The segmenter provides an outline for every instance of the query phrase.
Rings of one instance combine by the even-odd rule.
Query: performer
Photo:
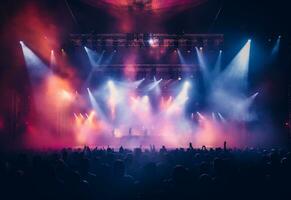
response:
[[[227,143],[228,142],[224,141],[224,151],[228,150],[227,149]]]
[[[131,138],[132,134],[132,128],[130,126],[129,130],[129,134],[128,134]]]

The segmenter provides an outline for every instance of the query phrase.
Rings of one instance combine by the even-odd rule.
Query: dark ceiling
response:
[[[130,2],[128,1],[121,1],[107,0],[103,1],[85,0],[26,0],[22,1],[12,0],[1,1],[1,25],[8,23],[11,18],[19,13],[23,8],[29,4],[37,4],[38,7],[55,19],[55,23],[59,26],[66,26],[68,32],[83,32],[81,33],[96,32],[102,33],[111,32],[202,32],[236,33],[253,34],[285,34],[289,33],[289,19],[291,18],[286,1],[279,1],[227,0],[185,0],[181,1],[171,0],[166,0],[160,1],[164,4],[158,4],[158,8],[162,8],[162,12],[157,12],[143,8],[133,11],[122,6],[118,7],[119,2]],[[101,4],[94,4],[94,2],[117,2],[117,4]]]

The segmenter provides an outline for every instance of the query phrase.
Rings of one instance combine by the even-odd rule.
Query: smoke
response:
[[[62,39],[66,31],[69,31],[69,23],[65,23],[65,17],[58,18],[57,14],[49,10],[44,8],[42,3],[35,1],[29,1],[25,2],[17,2],[18,7],[15,7],[11,13],[6,12],[9,18],[3,25],[4,29],[3,33],[4,41],[7,51],[13,53],[9,56],[7,75],[6,79],[3,76],[3,93],[7,94],[7,101],[3,103],[7,106],[3,128],[8,133],[7,136],[10,146],[14,148],[20,148],[24,146],[29,148],[38,147],[60,147],[63,145],[70,145],[74,144],[72,138],[60,134],[74,130],[68,125],[72,124],[69,117],[74,106],[74,100],[70,96],[76,92],[73,88],[78,87],[79,81],[72,67],[68,62],[66,57],[61,49]],[[54,53],[54,64],[50,66],[52,50]],[[60,26],[60,24],[66,24],[66,26]],[[10,136],[16,134],[16,138]]]
[[[26,129],[22,139],[25,147],[34,148],[41,148],[45,147],[56,148],[67,146],[94,145],[103,146],[107,145],[116,146],[123,145],[127,147],[146,146],[153,144],[158,146],[165,145],[169,147],[187,146],[190,141],[197,147],[204,145],[214,147],[221,146],[225,140],[231,147],[243,147],[250,143],[245,138],[248,133],[245,122],[251,122],[256,116],[250,110],[257,94],[246,95],[245,90],[237,86],[246,86],[248,67],[248,60],[250,44],[240,52],[223,73],[217,69],[215,79],[207,89],[207,108],[202,112],[193,113],[191,117],[187,116],[186,108],[189,102],[190,93],[196,93],[195,88],[186,82],[176,88],[168,99],[159,94],[155,101],[149,94],[140,94],[137,90],[139,86],[134,83],[125,81],[121,83],[112,80],[99,87],[78,92],[81,81],[74,69],[69,63],[61,46],[63,30],[58,24],[56,19],[47,12],[35,5],[28,4],[14,17],[6,28],[6,33],[17,39],[17,43],[20,47],[16,51],[22,51],[21,56],[16,57],[23,74],[27,73],[29,81],[32,85],[29,92],[28,110],[23,119]],[[134,80],[137,74],[136,65],[137,53],[132,52],[131,56],[124,58],[124,75],[127,80]],[[126,25],[125,29],[132,30],[131,23],[124,20]],[[53,65],[50,65],[52,49],[54,52]],[[17,81],[17,70],[13,68],[13,75]],[[182,58],[180,52],[173,56]],[[17,96],[21,97],[21,91],[16,91]],[[20,104],[19,110],[25,106]],[[92,65],[94,60],[89,57]],[[20,40],[24,42],[20,45],[18,44]],[[0,116],[0,130],[2,125]],[[207,67],[205,62],[203,68]],[[209,78],[208,74],[204,77]]]

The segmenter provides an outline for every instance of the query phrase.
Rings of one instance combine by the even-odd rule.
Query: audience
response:
[[[117,151],[109,147],[105,149],[91,149],[86,146],[81,149],[70,149],[39,151],[30,151],[1,153],[0,162],[0,199],[126,199],[249,199],[291,199],[291,153],[284,150],[273,149],[269,150],[259,149],[228,149],[225,142],[222,148],[212,149],[204,146],[200,149],[194,149],[190,142],[188,149],[168,149],[164,146],[157,152],[154,146],[144,150],[137,148],[132,151],[122,147]]]

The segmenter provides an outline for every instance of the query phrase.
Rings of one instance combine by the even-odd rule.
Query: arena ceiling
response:
[[[171,10],[177,10],[177,6],[179,8],[187,8],[196,6],[201,4],[207,1],[208,0],[80,0],[82,1],[89,4],[93,6],[100,7],[105,6],[116,9],[122,9],[136,11],[140,12],[141,10],[148,11],[153,11],[157,12]]]

